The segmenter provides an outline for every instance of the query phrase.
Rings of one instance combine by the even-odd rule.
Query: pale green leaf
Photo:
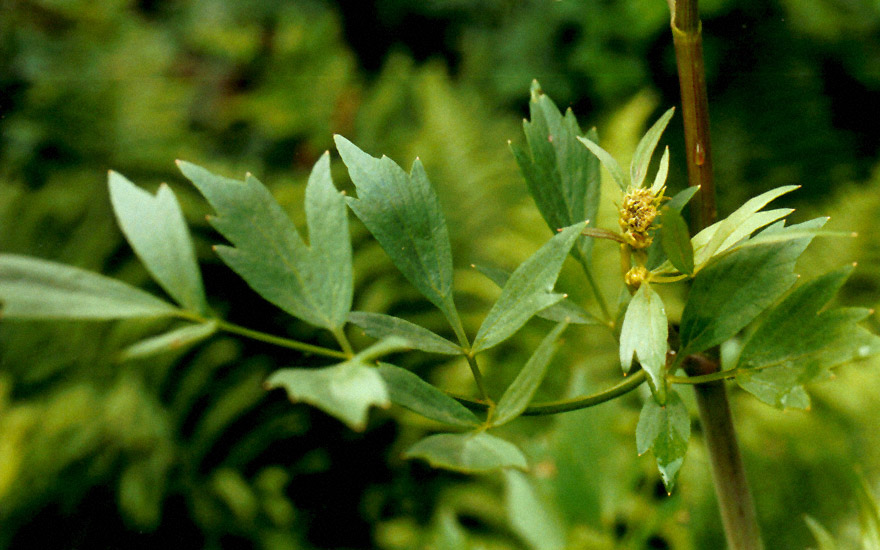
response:
[[[818,544],[817,550],[837,550],[838,547],[832,535],[816,520],[810,516],[805,516],[804,519],[813,536]]]
[[[721,343],[735,335],[771,305],[795,283],[797,277],[794,273],[794,267],[797,260],[812,240],[812,235],[785,241],[771,242],[733,249],[715,257],[696,275],[682,315],[680,333],[682,345],[680,356],[699,352]],[[826,218],[820,218],[779,230],[780,234],[816,229],[824,225]]]
[[[678,472],[683,462],[686,453],[691,430],[690,417],[687,408],[676,391],[672,388],[668,393],[666,404],[662,406],[652,399],[647,399],[641,411],[636,430],[637,451],[640,455],[652,449],[667,492],[672,490]]]
[[[427,418],[452,426],[471,429],[480,425],[480,420],[469,410],[457,401],[434,386],[424,381],[414,373],[393,365],[382,363],[377,370],[385,382],[391,402]]]
[[[846,267],[818,278],[797,288],[769,312],[758,327],[746,340],[739,355],[737,381],[743,388],[767,403],[780,408],[790,407],[805,408],[809,405],[809,399],[804,389],[804,385],[825,375],[828,369],[853,360],[880,353],[880,339],[857,324],[871,313],[867,310],[852,307],[821,311],[842,286],[852,271],[852,267]]]
[[[433,550],[470,550],[472,547],[468,541],[467,535],[465,530],[461,525],[452,511],[444,507],[437,515],[432,531],[431,542],[429,547]]]
[[[504,424],[518,417],[526,408],[543,380],[550,362],[559,346],[557,340],[566,327],[567,323],[560,323],[549,333],[545,337],[533,353],[514,380],[506,390],[497,404],[492,420],[492,426],[498,426]]]
[[[380,339],[392,335],[400,337],[407,341],[412,349],[433,353],[452,355],[460,355],[464,353],[461,347],[425,328],[400,318],[378,313],[362,312],[351,312],[348,320],[353,324],[363,329],[366,334],[374,338]]]
[[[659,196],[661,191],[664,187],[668,176],[669,166],[669,147],[667,146],[664,150],[653,184],[650,189],[654,196]]]
[[[588,137],[578,137],[577,139],[587,147],[598,159],[612,177],[612,180],[617,184],[621,191],[626,193],[628,186],[624,178],[623,172],[620,166],[614,158],[606,151]]]
[[[664,208],[660,228],[660,237],[662,248],[668,260],[676,269],[685,274],[692,274],[694,270],[694,255],[687,225],[681,215],[675,209]]]
[[[647,373],[656,399],[661,404],[665,401],[666,391],[665,369],[668,344],[668,322],[663,302],[659,296],[646,281],[640,286],[627,307],[620,334],[620,360],[624,373],[630,372],[634,355]]]
[[[411,447],[403,456],[408,459],[420,458],[436,468],[442,468],[465,473],[479,473],[508,468],[528,469],[527,461],[521,450],[511,443],[482,431],[457,434],[437,434],[424,438]]]
[[[567,322],[571,324],[596,325],[605,324],[588,311],[566,297],[558,302],[538,312],[535,316],[555,322]],[[510,276],[509,272],[498,268],[480,265],[472,265],[475,269],[488,278],[499,287],[503,288]]]
[[[634,152],[631,164],[631,186],[634,188],[641,188],[644,181],[650,164],[651,158],[661,136],[674,113],[674,107],[666,111],[645,134],[641,139]]]
[[[585,223],[579,223],[566,228],[558,233],[513,272],[502,289],[501,295],[485,318],[474,340],[473,347],[474,352],[483,351],[492,347],[508,338],[526,323],[536,313],[558,302],[564,297],[560,294],[553,293],[553,287],[566,257],[569,253]]]
[[[581,130],[571,110],[567,110],[564,116],[550,98],[541,91],[539,84],[535,81],[532,85],[531,100],[529,104],[531,120],[523,120],[523,127],[527,140],[527,150],[511,143],[511,148],[529,189],[539,210],[552,231],[586,220],[596,220],[600,196],[599,160],[581,145],[576,138],[581,135]],[[588,260],[592,250],[592,240],[580,237],[575,252]],[[585,136],[593,141],[597,141],[594,129]]]
[[[524,473],[509,469],[505,474],[506,485],[505,500],[508,518],[510,525],[520,538],[524,540],[532,550],[563,550],[566,546],[566,530],[561,519],[555,509],[547,502],[540,498],[533,485]]]
[[[286,312],[316,326],[334,330],[345,324],[352,299],[351,250],[344,199],[333,187],[329,172],[329,154],[324,154],[316,164],[310,176],[306,191],[306,209],[311,245],[307,247],[290,219],[265,186],[249,174],[243,182],[218,176],[190,163],[178,162],[181,171],[202,193],[217,213],[210,222],[233,246],[217,246],[216,250],[222,259],[260,295]]]
[[[193,345],[207,338],[216,332],[218,327],[216,321],[212,320],[204,323],[187,325],[154,337],[146,339],[131,345],[121,352],[119,359],[123,361],[143,358],[162,353],[181,350]]]
[[[129,318],[152,318],[174,316],[182,312],[178,308],[148,293],[120,281],[78,268],[40,259],[3,253],[0,257],[0,300],[3,317],[10,319],[86,319],[99,320]]]
[[[193,243],[180,206],[172,190],[163,183],[155,196],[137,186],[118,173],[111,171],[108,178],[108,188],[114,212],[123,233],[138,257],[155,280],[175,301],[185,308],[201,314],[207,314],[207,305],[201,276],[197,262]]]
[[[442,311],[453,327],[461,326],[453,297],[453,273],[451,248],[446,222],[437,197],[419,160],[414,162],[409,175],[388,157],[374,158],[338,134],[335,138],[338,151],[347,167],[352,181],[357,189],[357,198],[348,198],[348,204],[369,230],[405,277],[430,301]]]

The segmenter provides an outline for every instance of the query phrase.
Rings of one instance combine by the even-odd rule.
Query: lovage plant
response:
[[[292,400],[310,403],[358,430],[364,428],[371,408],[396,404],[434,421],[445,429],[414,444],[405,454],[438,467],[471,473],[529,466],[525,453],[493,431],[523,415],[550,415],[597,405],[648,384],[649,390],[635,432],[638,453],[652,451],[667,489],[671,491],[687,450],[691,429],[690,415],[677,388],[695,386],[729,543],[734,548],[759,548],[760,541],[732,430],[723,381],[729,379],[771,406],[805,408],[810,402],[804,386],[844,362],[880,352],[880,339],[858,325],[870,312],[860,308],[826,308],[853,269],[849,265],[795,287],[795,264],[814,237],[834,235],[823,230],[824,218],[788,225],[789,209],[764,209],[771,201],[797,188],[787,185],[752,198],[721,221],[711,222],[711,162],[703,92],[687,80],[699,77],[699,29],[690,13],[677,13],[673,28],[681,69],[685,126],[692,185],[668,197],[669,148],[664,149],[655,175],[648,177],[652,158],[673,113],[671,108],[646,133],[635,150],[628,173],[599,145],[596,130],[583,132],[570,109],[563,114],[535,82],[532,87],[525,146],[512,145],[514,157],[552,236],[511,274],[488,266],[479,269],[501,289],[475,334],[467,332],[455,302],[452,249],[439,200],[419,159],[408,173],[388,157],[374,158],[340,135],[336,146],[357,192],[353,198],[337,191],[331,179],[329,152],[320,158],[309,176],[304,202],[308,234],[305,240],[281,206],[252,174],[236,181],[184,161],[177,164],[214,210],[210,223],[228,243],[214,247],[218,256],[260,296],[294,317],[330,333],[339,346],[332,349],[252,330],[219,317],[209,306],[189,231],[174,193],[165,185],[153,196],[115,172],[109,174],[109,193],[120,227],[137,256],[171,301],[98,274],[30,257],[0,254],[0,297],[6,319],[79,319],[176,318],[179,327],[126,348],[122,358],[140,357],[195,343],[221,330],[327,358],[326,367],[279,369],[266,382],[267,388],[284,388]],[[374,312],[354,311],[352,253],[347,212],[350,207],[406,278],[447,319],[454,341],[405,319]],[[532,402],[566,330],[606,330],[618,340],[623,380],[603,392],[561,401]],[[511,338],[535,315],[555,322],[502,395],[489,395],[480,370],[481,355]],[[383,359],[404,351],[458,357],[472,372],[477,398],[452,394]],[[598,309],[591,312],[554,287],[568,258],[580,264]],[[601,200],[600,165],[619,188],[607,199],[619,205],[618,219],[606,225],[598,216]],[[681,317],[669,319],[658,286],[688,285],[687,299]],[[622,299],[610,307],[596,284],[596,272],[618,272]],[[620,262],[597,266],[592,253],[597,238],[618,245]],[[702,187],[695,232],[692,237],[681,212]],[[364,349],[354,349],[346,334],[356,326],[377,341]],[[719,345],[738,338],[737,352],[719,360]]]

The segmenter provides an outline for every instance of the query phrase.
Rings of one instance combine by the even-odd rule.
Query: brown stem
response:
[[[701,187],[696,199],[699,208],[692,208],[692,226],[698,231],[713,223],[716,217],[715,194],[712,167],[708,107],[702,49],[701,24],[698,14],[698,0],[675,0],[672,21],[672,28],[681,92],[689,184]],[[709,454],[713,479],[729,550],[762,550],[763,546],[753,500],[748,485],[734,427],[725,384],[719,380],[694,386],[706,447]],[[719,362],[700,356],[687,358],[683,364],[689,376],[710,375],[720,370]]]

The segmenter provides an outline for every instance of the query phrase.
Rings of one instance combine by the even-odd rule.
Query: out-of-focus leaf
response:
[[[652,156],[661,136],[674,113],[674,107],[666,111],[645,134],[641,139],[634,152],[631,164],[631,184],[633,188],[641,188],[646,176],[647,172]]]
[[[425,328],[405,320],[385,314],[362,312],[351,312],[348,320],[353,324],[363,329],[367,335],[379,339],[393,335],[405,339],[413,349],[434,353],[452,355],[459,355],[463,353],[461,347]]]
[[[426,382],[414,373],[390,364],[382,363],[379,367],[378,372],[385,381],[391,402],[432,420],[453,426],[471,429],[481,424],[480,420],[469,410],[457,401],[434,386]]]
[[[176,315],[182,312],[178,308],[148,293],[117,280],[92,272],[58,263],[29,257],[3,253],[0,257],[0,301],[3,317],[25,319],[86,319],[99,320],[127,318],[156,318]]]
[[[233,246],[216,246],[219,256],[260,295],[286,312],[316,326],[336,330],[346,322],[352,299],[351,247],[344,198],[334,189],[329,172],[329,154],[324,154],[316,164],[310,176],[306,191],[305,207],[311,245],[306,246],[290,219],[265,186],[249,174],[244,182],[217,176],[200,167],[182,161],[178,162],[181,171],[202,193],[218,214],[210,220],[212,224]]]
[[[818,545],[817,550],[837,550],[838,547],[833,537],[817,520],[810,516],[805,516],[804,519],[808,527],[815,538]]]
[[[668,321],[663,303],[659,295],[647,283],[643,282],[628,305],[624,318],[620,336],[620,360],[624,373],[630,372],[634,354],[648,375],[654,395],[659,403],[664,403],[666,398],[666,384],[665,375],[666,355],[668,347]]]
[[[696,275],[682,315],[680,334],[682,344],[681,355],[699,352],[719,344],[733,336],[752,321],[793,285],[797,278],[794,272],[795,263],[812,240],[812,236],[804,236],[789,241],[773,242],[735,249],[715,257]],[[777,230],[781,234],[821,228],[827,219],[821,218]]]
[[[474,352],[483,351],[492,347],[508,338],[526,323],[536,313],[560,301],[564,296],[551,292],[564,262],[585,223],[581,222],[566,228],[554,236],[534,254],[516,269],[504,285],[500,296],[481,325],[473,344]]]
[[[172,298],[185,308],[203,314],[207,314],[207,303],[192,240],[179,204],[172,190],[163,183],[155,196],[140,188],[118,173],[110,171],[108,179],[109,192],[115,214],[121,229],[132,248],[153,277]]]
[[[600,195],[599,163],[597,158],[578,143],[576,138],[582,134],[572,111],[568,109],[563,117],[555,104],[541,89],[535,80],[531,90],[530,113],[531,121],[523,120],[523,127],[528,143],[528,150],[511,143],[511,148],[537,206],[552,231],[586,220],[596,220]],[[592,241],[585,237],[580,237],[575,251],[588,261],[592,248]],[[594,142],[598,140],[594,129],[585,136]]]
[[[693,249],[686,222],[676,210],[664,208],[660,230],[660,237],[664,253],[671,264],[682,273],[692,274],[694,269],[694,258]]]
[[[437,197],[419,160],[414,161],[410,174],[406,174],[396,163],[387,157],[375,159],[341,136],[335,135],[335,143],[358,193],[357,198],[348,198],[348,204],[377,240],[400,271],[424,296],[441,310],[455,329],[461,325],[454,302],[452,256],[447,226]]]
[[[595,142],[591,140],[589,137],[578,137],[577,139],[587,147],[598,159],[612,177],[613,181],[617,184],[621,191],[625,193],[628,186],[624,178],[623,172],[620,166],[612,156]]]
[[[652,449],[667,491],[671,491],[686,453],[691,429],[689,412],[675,389],[669,391],[665,405],[661,405],[652,399],[647,399],[641,411],[636,430],[637,451],[640,455]]]
[[[737,381],[743,388],[767,403],[780,408],[790,407],[805,408],[810,404],[803,385],[826,374],[828,369],[852,360],[880,353],[880,338],[856,324],[871,314],[869,310],[858,308],[841,308],[819,312],[830,301],[847,279],[853,268],[847,267],[818,278],[798,288],[771,310],[745,342],[739,355]]]
[[[567,322],[571,324],[598,325],[605,324],[587,310],[573,302],[567,298],[563,298],[562,300],[540,311],[535,316],[556,322]],[[495,283],[498,287],[503,288],[510,276],[509,272],[498,268],[480,265],[472,265],[475,269]]]
[[[355,430],[365,429],[369,407],[389,408],[391,401],[385,383],[379,372],[371,363],[380,356],[407,348],[406,342],[393,337],[381,341],[364,350],[348,361],[332,366],[314,369],[296,368],[281,369],[273,373],[265,383],[267,389],[284,388],[292,401],[303,401],[319,408],[341,420]]]
[[[435,550],[470,550],[471,546],[468,541],[466,532],[457,519],[455,515],[451,510],[444,508],[437,515],[434,525],[431,540],[431,548]]]
[[[163,334],[137,342],[123,350],[119,357],[122,361],[142,358],[166,352],[184,349],[209,337],[217,331],[217,322],[213,320],[199,324],[187,325]]]
[[[525,474],[509,469],[505,474],[506,485],[505,498],[509,523],[513,529],[528,545],[532,550],[563,550],[566,546],[566,532],[562,521],[552,508],[539,498],[534,488]]]
[[[557,340],[566,327],[567,323],[560,323],[549,333],[545,337],[528,360],[517,376],[504,393],[498,403],[492,421],[492,426],[499,426],[512,420],[521,414],[526,408],[543,380],[550,361],[558,348]]]
[[[419,458],[424,460],[434,467],[467,473],[486,472],[506,468],[517,468],[523,470],[527,469],[527,461],[521,450],[511,443],[483,431],[454,434],[438,434],[426,437],[411,447],[403,456],[408,459]]]

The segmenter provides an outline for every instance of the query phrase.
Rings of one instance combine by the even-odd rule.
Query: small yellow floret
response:
[[[657,207],[661,198],[653,194],[650,189],[630,189],[624,196],[620,211],[619,224],[629,245],[635,249],[644,249],[651,245],[652,239],[648,233],[658,213]]]

